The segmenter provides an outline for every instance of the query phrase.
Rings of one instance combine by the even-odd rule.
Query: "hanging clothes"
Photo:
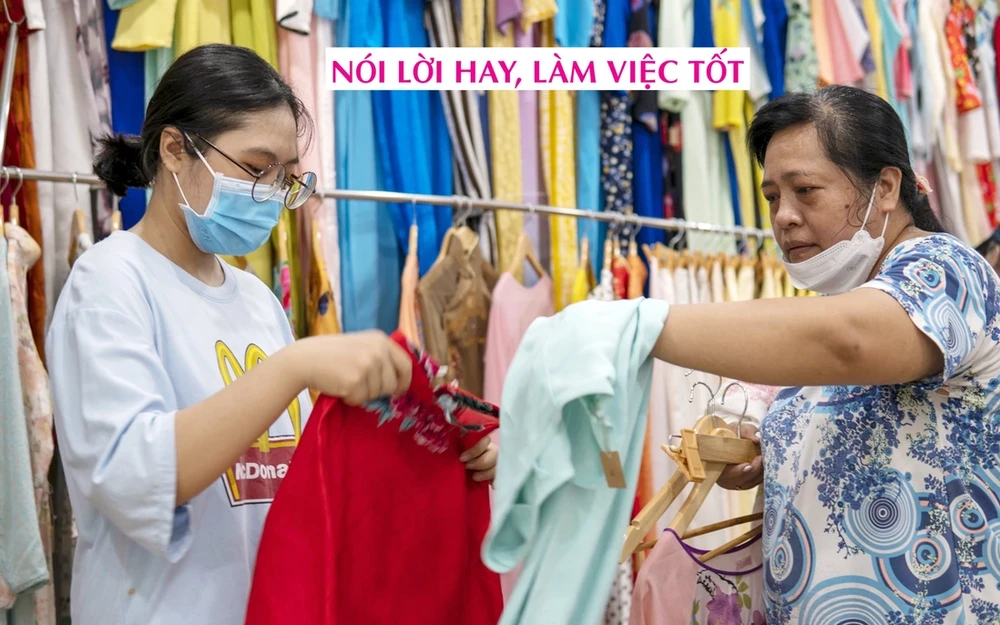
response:
[[[539,91],[539,126],[542,166],[549,203],[555,207],[576,208],[575,152],[573,143],[575,118],[572,92],[565,90]],[[578,257],[577,219],[569,217],[551,216],[550,221],[552,278],[555,291],[555,306],[557,312],[570,304]],[[541,42],[543,47],[551,47],[555,44],[553,31],[554,23],[550,20],[541,24]]]
[[[491,294],[498,280],[495,270],[483,257],[477,245],[469,249],[455,236],[450,239],[442,256],[420,280],[417,290],[417,298],[425,346],[430,356],[448,368],[447,375],[450,380],[458,380],[462,389],[479,396],[483,396],[486,341],[491,304]]]
[[[486,341],[484,399],[499,405],[507,373],[525,333],[536,319],[552,316],[555,312],[551,279],[544,277],[530,287],[523,286],[509,273],[504,273],[499,278],[493,291]]]
[[[318,235],[323,247],[323,259],[335,307],[335,316],[340,327],[343,327],[342,317],[341,259],[340,252],[337,201],[331,198],[319,198],[314,214],[314,232]],[[316,122],[319,132],[319,168],[315,172],[317,176],[317,188],[324,189],[337,187],[336,170],[336,142],[334,94],[331,90],[317,88],[316,93]],[[315,68],[314,82],[318,87],[325,78],[326,66],[318,61],[326,49],[334,45],[334,24],[317,14],[310,35],[314,40]]]
[[[7,243],[6,268],[16,337],[18,369],[21,384],[20,393],[28,436],[30,461],[38,527],[43,551],[50,571],[52,554],[52,526],[49,471],[54,451],[53,428],[53,413],[49,389],[49,380],[38,350],[29,318],[28,271],[41,257],[41,247],[24,228],[9,223],[4,226]],[[38,625],[54,625],[56,612],[53,584],[46,584],[32,594],[21,598],[14,607],[16,624],[29,610],[34,612],[34,622]]]
[[[333,334],[339,334],[341,330],[336,311],[335,296],[330,282],[328,270],[325,261],[319,225],[314,225],[312,230],[313,242],[311,247],[312,265],[309,276],[309,291],[307,316],[308,317],[309,336]]]
[[[452,149],[439,93],[435,91],[374,91],[372,96],[378,157],[383,188],[389,191],[449,196],[453,194],[452,175]],[[451,225],[451,208],[419,204],[400,203],[389,206],[398,244],[402,250],[406,249],[411,224],[417,223],[419,240],[418,252],[421,274],[426,273],[434,262],[444,234]],[[428,37],[424,24],[424,4],[398,0],[379,0],[383,18],[369,28],[381,29],[381,40],[376,44],[391,47],[428,47]]]
[[[452,151],[457,171],[454,184],[456,193],[475,198],[491,198],[490,172],[481,116],[479,95],[471,91],[443,91],[443,105],[446,122],[452,145]],[[460,42],[455,36],[456,28],[452,2],[448,0],[431,0],[428,4],[428,32],[430,44],[435,47],[455,47],[464,43],[464,39]],[[482,45],[482,35],[472,41]]]
[[[111,8],[108,3],[102,2],[106,51],[108,56],[108,76],[112,116],[112,128],[114,132],[135,135],[140,135],[145,111],[144,82],[144,55],[140,52],[125,52],[114,49],[112,43],[117,27],[119,12]],[[125,197],[119,199],[118,207],[122,214],[123,227],[127,229],[139,221],[146,208],[146,195],[144,189],[129,189]],[[53,200],[57,206],[62,204],[61,196],[70,191],[64,184],[52,187]],[[60,280],[54,288],[56,293],[62,284]],[[49,244],[42,253],[47,257]],[[46,229],[46,241],[51,241]],[[49,168],[57,169],[52,163]],[[58,152],[54,151],[52,161]],[[79,171],[75,168],[65,171]],[[40,136],[37,128],[36,135]],[[66,137],[62,135],[63,142]]]
[[[280,303],[290,327],[293,336],[304,336],[298,331],[297,312],[294,302],[296,298],[295,286],[297,281],[293,274],[291,258],[294,254],[294,248],[292,244],[292,235],[290,231],[290,222],[287,209],[283,209],[277,225],[271,235],[271,241],[275,251],[275,261],[273,281],[274,287],[274,294]]]
[[[121,9],[112,47],[116,50],[127,51],[144,51],[159,48],[172,48],[175,25],[175,18],[179,0],[138,0],[123,7],[111,7]]]
[[[234,44],[252,49],[277,70],[279,66],[277,39],[277,31],[275,27],[274,10],[272,0],[230,0],[231,37]]]
[[[6,139],[3,151],[3,162],[7,167],[16,166],[26,169],[36,169],[30,90],[28,35],[27,29],[19,29],[17,43]],[[41,360],[45,361],[44,349],[47,308],[44,259],[39,258],[30,263],[25,291],[26,311],[32,335]],[[15,199],[20,208],[20,224],[30,237],[40,245],[44,242],[43,236],[42,213],[39,205],[36,182],[32,181],[3,190],[4,205]],[[12,19],[18,20],[24,16],[24,4],[19,0],[7,0]],[[0,20],[0,40],[6,41],[9,26],[5,20]],[[62,251],[68,252],[64,236]],[[12,199],[12,194],[16,189],[17,197]]]
[[[810,0],[785,0],[788,14],[787,47],[785,69],[785,91],[794,93],[799,92],[814,92],[819,86],[819,70],[813,32]]]
[[[8,245],[6,237],[0,237],[0,258],[4,259],[4,267],[0,274],[0,390],[0,415],[0,444],[4,461],[4,469],[0,474],[0,482],[4,496],[4,505],[0,507],[0,531],[5,537],[0,546],[0,561],[7,563],[0,579],[0,620],[6,621],[6,611],[13,608],[19,594],[28,596],[50,582],[50,574],[38,521],[28,428],[25,415],[18,359],[19,341],[15,326],[15,317],[7,268]]]
[[[718,623],[761,625],[765,624],[763,554],[760,536],[730,551],[715,557],[707,564],[698,559],[707,552],[687,545],[673,530],[666,530],[658,540],[642,569],[638,572],[629,625],[659,625],[665,623],[689,623],[693,625],[714,625]]]
[[[390,333],[398,323],[401,256],[391,216],[385,206],[371,201],[341,200],[338,204],[338,232],[341,257],[343,328],[346,333],[376,327]],[[380,182],[372,93],[363,91],[337,91],[335,95],[337,162],[336,181],[338,188],[366,190],[381,188]],[[381,40],[381,25],[368,19],[371,9],[363,3],[341,0],[340,19],[337,23],[336,40],[339,46],[368,47]]]
[[[663,164],[664,155],[659,124],[660,120],[656,92],[649,91],[636,94],[632,109],[632,132],[634,156],[634,214],[645,217],[663,218],[664,179]],[[654,10],[650,4],[644,2],[633,10],[630,22],[630,47],[654,46],[657,42],[652,29]],[[645,228],[639,231],[636,240],[640,245],[652,245],[666,242],[665,230]]]
[[[547,173],[550,169],[549,156],[543,152],[542,145],[548,143],[546,136],[551,120],[543,122],[542,113],[544,109],[548,120],[549,100],[546,92],[527,90],[518,92],[520,119],[520,154],[522,165],[522,201],[541,204],[552,203],[553,194]],[[539,261],[544,267],[551,267],[553,222],[550,217],[533,213],[520,213],[523,221],[522,231],[527,234]],[[538,23],[528,23],[519,15],[508,24],[500,26],[502,31],[510,27],[514,32],[514,46],[521,48],[539,46],[543,25]],[[524,273],[522,267],[515,267],[512,272],[527,286],[533,285],[538,277],[534,271]],[[498,5],[498,12],[505,8]]]
[[[495,199],[521,203],[523,196],[523,175],[521,133],[521,110],[518,91],[488,91],[488,104],[492,185]],[[497,267],[510,267],[514,256],[518,238],[524,227],[523,213],[516,211],[497,211],[495,216],[497,232]],[[509,28],[501,30],[497,10],[497,0],[488,0],[486,19],[486,46],[493,48],[511,48],[515,46],[513,30]]]

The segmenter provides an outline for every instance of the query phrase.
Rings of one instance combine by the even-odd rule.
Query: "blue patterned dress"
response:
[[[879,289],[895,298],[945,355],[944,373],[916,383],[881,386],[835,386],[782,389],[762,424],[762,442],[765,465],[765,508],[764,531],[766,601],[769,625],[980,625],[1000,623],[1000,394],[1000,280],[976,252],[948,235],[935,235],[902,243],[889,254],[877,276],[864,287]]]

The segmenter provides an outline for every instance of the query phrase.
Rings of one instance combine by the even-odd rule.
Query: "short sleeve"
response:
[[[48,361],[60,451],[68,481],[81,496],[122,533],[154,554],[176,562],[186,551],[192,540],[189,508],[175,505],[177,472],[175,442],[176,401],[170,381],[157,352],[147,318],[104,308],[81,308],[57,318],[48,332]]]
[[[987,325],[985,288],[987,283],[996,278],[981,271],[985,263],[973,252],[941,235],[906,242],[890,254],[874,279],[863,285],[889,294],[904,308],[917,328],[932,340],[944,356],[944,379],[948,380],[962,374],[968,367],[973,353]]]

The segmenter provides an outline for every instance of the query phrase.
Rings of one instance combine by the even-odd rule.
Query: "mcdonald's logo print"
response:
[[[302,432],[300,403],[297,396],[287,408],[287,413],[292,425],[292,434],[273,436],[268,432],[264,432],[243,455],[226,472],[223,479],[231,506],[271,502],[289,466]],[[215,346],[218,365],[224,384],[228,386],[245,373],[267,358],[267,354],[256,344],[249,344],[241,362],[225,342],[218,341]]]

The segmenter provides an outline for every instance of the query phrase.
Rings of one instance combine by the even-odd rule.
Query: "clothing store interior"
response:
[[[3,0],[0,126],[2,218],[0,293],[0,625],[781,625],[1000,624],[1000,283],[1000,95],[998,0]],[[344,47],[747,47],[752,78],[748,91],[332,91],[326,85],[325,50]]]

